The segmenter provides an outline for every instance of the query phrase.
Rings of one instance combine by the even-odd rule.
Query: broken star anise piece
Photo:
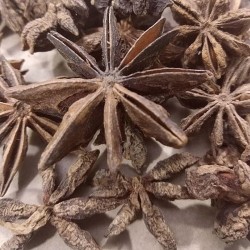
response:
[[[180,98],[181,102],[184,102],[184,105],[188,105],[192,108],[199,108],[197,111],[190,115],[182,121],[182,127],[187,134],[190,135],[198,132],[200,129],[208,120],[215,119],[212,131],[210,138],[212,146],[213,152],[215,152],[217,148],[222,146],[224,142],[224,133],[229,132],[232,134],[236,142],[244,149],[249,145],[250,139],[249,123],[243,117],[249,112],[250,96],[250,83],[249,79],[250,75],[250,57],[235,61],[229,66],[220,86],[215,83],[212,85],[204,85],[184,93]]]
[[[161,212],[151,201],[150,196],[151,195],[157,198],[163,199],[168,201],[178,199],[190,199],[192,198],[188,193],[186,187],[165,182],[174,176],[197,162],[198,158],[188,153],[183,153],[174,155],[167,159],[159,162],[154,168],[142,176],[140,177],[126,177],[119,173],[118,172],[116,177],[108,171],[104,170],[98,171],[94,179],[94,183],[98,188],[92,195],[93,198],[103,199],[103,201],[111,199],[123,200],[121,209],[109,227],[107,237],[115,236],[123,232],[136,218],[141,211],[142,213],[145,224],[149,230],[163,247],[170,250],[176,249],[176,244],[173,234],[167,225]]]
[[[141,0],[137,1],[129,0],[94,0],[94,4],[96,8],[103,11],[109,6],[113,6],[115,10],[119,13],[124,16],[129,16],[133,14],[137,16],[144,16],[149,15],[156,16],[160,16],[161,14],[164,10],[168,2],[168,0]]]
[[[27,241],[31,239],[33,231],[35,232],[49,223],[53,225],[66,244],[72,249],[80,250],[85,249],[98,250],[100,249],[92,237],[88,232],[81,229],[76,223],[64,218],[62,210],[60,212],[60,216],[58,216],[54,208],[58,204],[60,200],[68,198],[74,191],[77,187],[85,181],[91,168],[95,162],[99,154],[98,150],[91,152],[82,152],[74,164],[70,167],[66,177],[62,180],[58,186],[55,185],[55,174],[53,166],[47,169],[40,169],[43,180],[44,201],[44,205],[30,205],[10,199],[4,199],[0,200],[0,224],[6,228],[11,230],[15,235],[1,246],[1,249],[22,249]],[[69,210],[72,200],[74,203],[75,199],[67,199],[69,206],[64,208]]]
[[[141,130],[146,137],[152,137],[163,144],[178,148],[183,146],[187,141],[186,135],[175,123],[171,121],[167,112],[163,107],[142,96],[147,94],[160,96],[163,92],[170,95],[190,89],[204,82],[210,82],[213,77],[209,71],[168,68],[150,69],[160,52],[171,40],[176,35],[177,31],[173,31],[162,35],[163,27],[165,20],[161,19],[141,35],[123,59],[121,57],[120,38],[113,9],[109,7],[104,14],[104,28],[102,44],[104,64],[104,70],[100,69],[93,58],[82,48],[55,32],[49,34],[49,39],[66,59],[69,65],[79,76],[78,78],[57,79],[39,84],[34,84],[23,87],[16,87],[9,91],[9,95],[27,102],[42,113],[44,110],[64,114],[62,122],[53,138],[42,155],[40,162],[41,166],[51,165],[61,159],[80,144],[88,144],[96,132],[104,124],[105,135],[108,157],[108,164],[111,171],[116,171],[122,160],[123,124],[123,115],[125,111],[131,121]]]
[[[31,52],[47,50],[51,48],[50,44],[46,39],[47,33],[51,30],[58,30],[68,35],[77,36],[80,34],[79,29],[82,24],[88,18],[88,8],[84,0],[35,0],[37,1],[29,0],[0,0],[0,9],[2,17],[8,27],[15,32],[20,33],[24,49],[30,49]]]
[[[24,84],[20,71],[13,68],[2,56],[1,59],[0,93],[0,140],[1,144],[4,148],[3,152],[3,156],[0,168],[0,195],[3,196],[7,190],[12,180],[22,163],[25,157],[28,145],[27,127],[29,127],[36,132],[47,142],[50,140],[57,128],[57,123],[49,118],[34,111],[32,109],[29,105],[21,101],[15,100],[17,99],[7,97],[6,92],[10,87],[17,86]],[[19,62],[14,65],[19,68]]]
[[[29,49],[32,54],[35,51],[47,50],[47,48],[50,44],[46,39],[47,33],[52,30],[56,30],[58,29],[72,35],[77,36],[79,35],[79,27],[81,23],[87,19],[88,15],[88,8],[84,0],[46,0],[46,10],[42,17],[30,21],[24,28],[22,32],[21,37],[24,49]],[[32,7],[31,0],[28,7]]]
[[[231,170],[228,166],[212,165],[205,165],[197,167],[192,167],[186,170],[186,184],[189,194],[193,197],[200,200],[211,199],[215,199],[219,210],[215,224],[215,231],[218,236],[227,242],[231,242],[240,239],[245,238],[249,235],[250,217],[250,208],[249,204],[250,198],[250,166],[244,162],[239,160],[237,165]]]
[[[202,0],[198,1],[184,0],[171,0],[172,2],[171,8],[174,18],[182,26],[179,26],[179,35],[174,43],[183,45],[183,40],[187,44],[183,60],[184,66],[197,66],[202,59],[204,67],[214,73],[217,78],[221,77],[225,71],[229,59],[229,55],[232,56],[232,53],[239,55],[250,55],[250,46],[239,38],[238,36],[245,33],[250,27],[250,9],[230,9],[230,0]]]

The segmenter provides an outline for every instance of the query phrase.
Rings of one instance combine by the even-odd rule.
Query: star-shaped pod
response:
[[[83,217],[89,215],[89,210],[95,207],[97,212],[105,212],[103,211],[109,207],[106,205],[112,201],[116,201],[116,207],[122,205],[121,209],[109,227],[107,235],[109,237],[118,235],[124,231],[137,217],[141,212],[143,215],[144,221],[148,229],[165,249],[171,250],[176,249],[176,245],[173,234],[167,225],[161,212],[152,202],[150,197],[152,196],[169,201],[169,200],[182,199],[190,199],[192,198],[188,193],[186,187],[165,182],[184,169],[194,164],[198,161],[198,158],[188,153],[174,155],[167,159],[159,162],[153,169],[141,177],[126,177],[120,173],[115,175],[107,170],[99,170],[94,178],[94,183],[97,189],[91,196],[92,206],[84,203],[77,200],[71,204],[73,209],[65,208],[70,204],[66,201],[59,204],[55,208],[57,212],[67,213],[68,219],[74,219]]]
[[[189,194],[193,197],[200,200],[213,199],[215,204],[219,211],[215,223],[215,231],[218,236],[227,242],[231,242],[248,237],[249,233],[250,219],[250,166],[244,162],[239,160],[237,164],[231,169],[226,165],[204,165],[197,167],[192,167],[186,170],[186,184]]]
[[[9,92],[11,96],[27,102],[37,110],[65,114],[61,123],[55,135],[42,155],[40,165],[51,165],[62,158],[80,144],[88,144],[98,129],[104,124],[105,135],[108,157],[108,165],[112,171],[116,171],[122,159],[123,125],[123,115],[126,113],[133,123],[148,137],[152,137],[163,144],[179,148],[186,144],[187,138],[183,131],[173,122],[169,118],[167,111],[161,106],[142,96],[148,94],[158,96],[163,93],[170,94],[190,89],[202,83],[211,81],[213,77],[209,71],[164,68],[148,70],[161,51],[178,32],[174,31],[162,35],[164,19],[159,20],[156,24],[143,33],[121,61],[120,38],[112,8],[108,8],[104,16],[104,31],[102,43],[104,66],[104,70],[100,69],[93,58],[85,52],[83,48],[73,43],[54,31],[48,35],[49,39],[63,56],[71,67],[79,76],[78,78],[57,79],[43,83],[14,88]]]
[[[183,60],[185,66],[197,65],[201,60],[205,68],[213,72],[217,78],[221,77],[225,70],[230,57],[234,54],[241,55],[250,55],[250,46],[238,37],[250,29],[250,9],[231,9],[230,4],[234,1],[226,0],[202,0],[198,1],[184,0],[171,0],[172,3],[171,8],[174,18],[181,26],[179,27],[180,31],[179,35],[175,42],[181,44],[186,47]],[[188,47],[183,43],[184,40]]]
[[[222,80],[222,85],[218,80],[218,84],[214,83],[213,85],[204,85],[189,91],[182,95],[180,100],[186,105],[192,108],[199,108],[197,111],[190,115],[182,121],[182,127],[187,134],[190,135],[198,132],[204,123],[212,119],[214,122],[214,126],[210,137],[212,145],[212,149],[216,152],[216,148],[222,146],[224,142],[224,134],[230,131],[237,143],[244,148],[248,147],[250,140],[250,136],[249,123],[244,118],[247,113],[249,113],[250,95],[250,57],[233,62],[230,66],[229,66],[225,75]]]
[[[0,89],[0,138],[1,146],[4,147],[2,160],[0,168],[0,192],[1,196],[5,194],[14,176],[24,160],[28,145],[28,140],[27,129],[28,127],[38,133],[45,142],[49,141],[57,128],[57,123],[49,118],[36,112],[27,104],[21,101],[15,100],[17,99],[7,97],[6,92],[10,87],[17,86],[21,86],[24,82],[20,72],[12,67],[11,64],[1,57],[1,64]],[[19,62],[13,64],[19,67]]]
[[[31,53],[38,51],[42,51],[51,49],[50,43],[46,40],[47,33],[51,30],[59,30],[69,36],[78,36],[80,32],[79,29],[81,25],[88,17],[88,8],[84,0],[44,0],[40,1],[28,0],[23,1],[17,0],[0,0],[0,9],[2,17],[8,27],[15,32],[20,33],[24,49],[30,49]]]
[[[111,0],[113,1],[107,0],[94,0],[94,4],[97,9],[101,10],[105,10],[107,7],[112,5],[117,12],[123,16],[129,16],[133,15],[140,16],[160,16],[166,7],[168,0],[142,0],[138,1],[128,0]]]
[[[98,250],[100,249],[92,237],[88,232],[83,230],[75,223],[62,216],[61,212],[59,217],[54,209],[57,203],[58,204],[60,200],[64,200],[70,196],[79,185],[86,181],[90,170],[98,157],[99,153],[98,151],[91,152],[82,152],[78,157],[75,163],[70,166],[68,173],[57,187],[55,183],[56,179],[54,168],[51,168],[40,170],[43,180],[44,205],[31,205],[10,199],[4,199],[0,200],[0,224],[15,233],[13,237],[2,245],[0,249],[22,249],[26,242],[32,238],[32,234],[49,223],[53,225],[66,244],[72,249],[82,250],[83,249],[89,249]],[[68,199],[69,204],[76,199]],[[70,209],[70,206],[65,208]]]

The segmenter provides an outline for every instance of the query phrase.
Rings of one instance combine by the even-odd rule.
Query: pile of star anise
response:
[[[250,236],[250,156],[250,5],[249,0],[99,0],[0,0],[1,26],[1,40],[9,29],[19,34],[24,50],[29,49],[31,53],[56,49],[64,58],[72,72],[71,76],[55,78],[41,83],[25,83],[25,72],[21,70],[22,61],[9,61],[0,55],[1,70],[0,75],[0,139],[3,151],[0,169],[0,196],[8,195],[8,189],[25,158],[29,142],[28,127],[48,143],[38,162],[38,170],[43,182],[43,205],[26,204],[15,199],[5,198],[0,199],[0,224],[14,233],[13,237],[1,246],[1,250],[22,249],[36,231],[48,224],[52,225],[71,249],[100,249],[93,237],[79,226],[78,221],[97,214],[103,214],[120,206],[119,211],[108,228],[105,237],[112,237],[121,233],[141,214],[148,230],[165,249],[178,249],[178,242],[154,201],[159,198],[167,201],[191,199],[196,200],[210,200],[217,213],[214,226],[217,236],[229,243]],[[193,136],[203,136],[205,142],[207,133],[210,140],[210,148],[206,155],[198,157],[186,152],[179,153],[157,163],[154,167],[147,169],[149,163],[148,158],[151,148],[147,146],[149,140],[154,140],[165,146],[183,148]],[[172,97],[184,107],[176,106],[175,113],[190,109],[190,114],[178,124],[171,120],[166,107]],[[56,164],[70,155],[76,160],[69,168],[62,179],[57,173]],[[97,169],[93,166],[99,157],[99,151],[94,149],[105,144],[108,168]],[[80,186],[91,186],[91,193],[86,197],[74,191]],[[185,172],[185,180],[181,184],[171,180]],[[124,168],[124,161],[130,165],[133,174]]]

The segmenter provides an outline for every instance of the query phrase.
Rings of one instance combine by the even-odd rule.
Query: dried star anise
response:
[[[184,153],[174,155],[167,159],[159,162],[154,168],[142,176],[140,177],[126,177],[119,173],[116,176],[107,170],[99,170],[94,178],[94,184],[98,188],[92,195],[93,198],[103,199],[103,201],[113,199],[122,200],[122,206],[116,217],[109,227],[107,235],[109,237],[117,235],[124,231],[128,225],[134,221],[140,212],[142,212],[145,223],[148,229],[165,249],[176,249],[176,245],[173,234],[167,225],[159,209],[154,205],[150,199],[150,195],[153,195],[154,197],[166,200],[187,199],[191,198],[186,188],[179,185],[175,185],[165,181],[168,180],[178,173],[194,164],[198,161],[198,158],[188,153]]]
[[[122,144],[123,140],[123,115],[125,111],[131,120],[142,132],[145,136],[154,138],[165,145],[180,147],[186,143],[187,139],[184,133],[169,118],[167,111],[161,106],[142,96],[147,94],[159,96],[164,92],[169,95],[192,88],[204,82],[210,82],[213,77],[209,71],[164,68],[156,69],[148,69],[154,62],[161,50],[176,35],[176,31],[161,35],[165,19],[159,20],[156,24],[143,33],[126,55],[121,62],[120,38],[112,8],[108,8],[105,13],[104,20],[104,31],[102,43],[104,64],[104,71],[99,67],[91,56],[86,53],[84,49],[78,46],[57,33],[53,32],[49,34],[49,39],[66,59],[69,65],[80,77],[76,78],[58,79],[39,84],[12,88],[9,92],[11,96],[27,102],[38,111],[48,110],[55,113],[65,114],[62,122],[55,135],[42,155],[40,165],[52,165],[81,144],[85,145],[89,143],[98,129],[104,124],[105,135],[108,157],[108,164],[111,171],[116,171],[121,162],[123,150]]]
[[[15,235],[1,246],[1,250],[18,249],[22,249],[25,243],[32,237],[32,233],[49,223],[51,223],[56,229],[58,233],[63,239],[67,245],[73,249],[79,250],[86,249],[91,249],[96,250],[100,249],[92,237],[88,232],[83,230],[75,223],[63,217],[63,211],[59,211],[60,215],[59,216],[54,208],[58,204],[60,200],[68,198],[73,193],[76,188],[86,180],[89,171],[99,155],[99,151],[94,151],[92,152],[83,152],[78,157],[75,163],[70,166],[69,171],[66,176],[56,188],[55,182],[55,173],[54,168],[40,169],[43,180],[44,198],[44,205],[39,206],[37,205],[30,205],[10,199],[4,199],[0,200],[0,224],[15,233]],[[71,207],[71,199],[68,199],[69,207],[66,206],[66,209]]]
[[[23,29],[26,23],[27,22],[25,16],[24,18],[25,6],[25,1],[11,0],[0,0],[0,10],[2,19],[9,28],[15,32],[20,33]]]
[[[98,28],[90,29],[85,31],[84,36],[76,43],[80,46],[83,46],[87,53],[95,57],[96,60],[99,61],[103,58],[101,58],[101,44],[103,33],[103,29],[104,28],[100,27]],[[142,35],[143,31],[135,28],[133,26],[130,19],[124,19],[117,23],[121,39],[121,44],[122,42],[121,48],[122,52],[121,53],[121,58],[123,58],[138,38]]]
[[[30,105],[12,98],[7,97],[6,92],[10,87],[17,86],[24,84],[22,77],[21,72],[11,66],[2,56],[1,61],[0,91],[0,115],[1,119],[0,132],[0,139],[1,143],[4,147],[0,171],[0,196],[4,195],[8,188],[12,180],[22,163],[25,157],[28,145],[28,136],[26,130],[29,127],[36,132],[47,142],[50,140],[57,128],[57,123],[54,121],[32,110]],[[12,64],[18,68],[19,68],[21,63],[17,61]]]
[[[230,9],[230,0],[202,0],[198,1],[184,0],[171,0],[172,2],[171,8],[174,18],[182,26],[179,26],[179,35],[174,43],[181,45],[186,46],[183,61],[183,66],[198,66],[201,60],[205,68],[213,72],[217,78],[220,78],[226,69],[229,58],[232,54],[243,55],[250,55],[250,46],[239,38],[238,36],[248,31],[250,26],[250,9]],[[182,44],[184,40],[186,44]]]
[[[46,43],[46,37],[48,32],[52,30],[60,29],[76,36],[80,35],[79,34],[79,24],[84,21],[85,21],[88,16],[88,8],[84,1],[85,0],[46,0],[46,11],[42,17],[29,22],[24,28],[21,36],[24,49],[29,48],[31,53],[35,51],[37,47],[41,50],[45,45],[44,49],[48,49],[45,47],[48,46],[48,40]]]
[[[75,36],[79,36],[79,28],[88,16],[88,8],[84,1],[85,0],[40,0],[36,1],[30,0],[0,0],[0,8],[3,19],[8,27],[15,32],[21,34],[22,41],[24,49],[28,49],[29,47],[31,53],[38,51],[47,50],[51,47],[49,42],[46,39],[47,33],[51,30],[59,30],[67,35],[71,34]]]
[[[250,140],[250,135],[249,124],[244,118],[249,111],[250,83],[249,79],[250,75],[250,57],[238,60],[232,63],[227,69],[227,71],[222,81],[222,85],[217,84],[209,85],[203,85],[192,90],[185,92],[181,97],[181,102],[189,107],[198,109],[199,110],[190,115],[182,121],[182,127],[188,135],[193,134],[198,132],[202,126],[204,124],[209,120],[214,119],[214,126],[210,138],[212,146],[212,150],[215,152],[217,148],[222,146],[224,142],[224,133],[229,131],[233,136],[236,142],[244,149],[248,147]]]
[[[137,1],[127,0],[94,0],[94,4],[96,8],[104,11],[107,7],[112,5],[116,11],[117,11],[124,16],[129,16],[132,14],[134,14],[138,16],[144,16],[149,15],[156,16],[160,16],[163,11],[165,8],[168,2],[168,0],[141,0]]]
[[[215,224],[215,231],[217,235],[227,242],[231,242],[240,239],[245,238],[249,235],[250,221],[250,167],[244,162],[239,160],[237,165],[232,169],[228,168],[228,166],[212,165],[205,165],[198,167],[192,167],[186,171],[186,184],[189,194],[193,197],[200,200],[211,199],[215,199],[219,210]]]

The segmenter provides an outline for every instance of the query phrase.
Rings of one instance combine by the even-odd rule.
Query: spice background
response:
[[[215,215],[215,210],[210,205],[209,201],[202,202],[198,201],[175,201],[171,203],[163,202],[156,200],[155,203],[161,210],[167,223],[173,232],[177,241],[178,249],[183,250],[213,249],[238,250],[250,249],[249,241],[245,240],[239,240],[231,245],[227,245],[212,232]],[[148,250],[149,249],[159,250],[163,248],[147,230],[142,219],[137,220],[130,225],[127,230],[120,235],[107,240],[103,237],[109,225],[119,209],[117,209],[105,215],[96,215],[80,222],[80,227],[89,231],[103,249],[135,250],[140,249]],[[35,82],[51,79],[55,76],[67,75],[68,69],[62,58],[56,50],[49,52],[37,53],[32,55],[27,52],[22,52],[18,36],[10,33],[3,38],[1,46],[1,53],[8,59],[25,59],[23,69],[28,71],[25,76],[25,80]],[[37,164],[40,156],[45,146],[39,138],[33,132],[30,139],[29,149],[24,165],[14,179],[5,197],[6,198],[13,198],[29,204],[42,204],[42,192],[41,188],[42,184],[41,178],[37,173]],[[199,155],[204,155],[208,148],[208,142],[204,141],[206,137],[201,135],[191,140],[186,147],[179,150],[175,150],[169,147],[161,146],[155,142],[148,140],[149,150],[149,168],[157,162],[170,156],[175,152],[186,151]],[[46,226],[34,234],[31,242],[26,245],[24,249],[35,249],[39,250],[44,249],[59,249],[63,250],[70,249],[56,233],[54,228],[50,226]],[[188,114],[187,109],[180,107],[176,100],[169,101],[168,109],[171,115],[175,113],[175,117],[171,117],[174,121],[178,122]],[[10,238],[12,234],[10,231],[1,227],[0,230],[0,245]],[[96,147],[101,150],[101,155],[97,163],[97,168],[101,167],[105,167],[106,161],[103,147]],[[66,171],[66,167],[71,161],[70,157],[60,163],[60,169],[62,173]],[[87,194],[86,188],[79,188],[75,196]],[[183,177],[179,177],[176,181],[180,182]],[[173,110],[177,110],[177,105],[179,110],[178,114]],[[206,127],[201,132],[205,133]],[[125,167],[126,171],[131,171]]]

